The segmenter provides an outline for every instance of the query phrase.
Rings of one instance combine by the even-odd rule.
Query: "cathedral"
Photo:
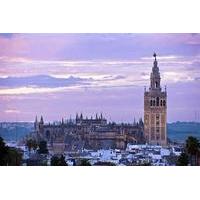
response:
[[[51,147],[60,151],[73,146],[73,149],[81,144],[83,144],[82,148],[94,149],[95,148],[116,148],[125,149],[127,143],[139,143],[137,144],[146,143],[152,145],[156,145],[167,146],[167,133],[166,129],[167,113],[167,94],[166,89],[163,91],[160,84],[161,80],[158,64],[157,57],[154,52],[154,60],[151,74],[150,79],[150,86],[148,92],[145,87],[144,96],[144,124],[142,120],[138,123],[128,124],[120,123],[122,124],[111,123],[110,121],[108,124],[106,118],[101,115],[94,117],[85,117],[85,119],[81,113],[80,115],[76,114],[76,118],[67,122],[63,120],[58,123],[49,124],[45,124],[42,116],[39,122],[36,117],[35,124],[35,129],[34,133],[38,140],[46,140]],[[109,140],[109,144],[107,144]]]
[[[35,138],[39,141],[45,140],[47,142],[49,149],[56,153],[62,153],[65,151],[71,151],[80,150],[84,148],[89,149],[125,149],[127,143],[143,143],[143,121],[135,122],[131,124],[124,124],[126,123],[117,124],[113,122],[108,123],[105,117],[101,114],[94,117],[83,117],[82,113],[80,115],[76,114],[76,119],[65,120],[55,123],[44,123],[43,117],[38,121],[37,116],[34,124],[34,130],[33,134]]]
[[[167,132],[166,128],[167,114],[167,94],[166,89],[163,91],[160,84],[161,80],[160,75],[157,58],[156,59],[156,55],[154,52],[154,61],[150,78],[150,86],[148,91],[147,92],[145,87],[144,98],[144,135],[145,139],[148,144],[156,145],[160,145],[164,146],[167,145]]]

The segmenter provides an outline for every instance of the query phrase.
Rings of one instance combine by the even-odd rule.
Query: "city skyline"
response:
[[[149,87],[149,80],[151,69],[153,65],[153,52],[158,53],[158,64],[160,69],[162,86],[167,85],[168,97],[168,122],[177,121],[194,121],[199,110],[200,106],[199,98],[200,94],[199,88],[200,84],[200,34],[0,34],[0,43],[1,47],[0,52],[0,99],[1,103],[0,108],[0,121],[34,121],[36,115],[43,115],[46,122],[47,121],[59,120],[63,117],[75,116],[77,112],[88,116],[103,113],[108,120],[120,122],[133,122],[134,118],[138,119],[143,116],[143,98],[144,86]]]

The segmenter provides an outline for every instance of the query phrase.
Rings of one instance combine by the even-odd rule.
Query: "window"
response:
[[[156,139],[159,140],[160,139],[160,135],[158,135],[160,134],[156,135]]]
[[[164,105],[163,104],[162,99],[160,102],[160,106]]]
[[[154,105],[153,104],[151,99],[150,102],[150,106]]]
[[[155,106],[155,100],[153,100],[153,106]]]
[[[155,88],[158,88],[158,82],[156,80],[155,84]]]
[[[163,106],[167,105],[166,104],[166,101],[164,99],[163,101]]]
[[[156,106],[159,106],[159,97],[157,97],[156,100]]]

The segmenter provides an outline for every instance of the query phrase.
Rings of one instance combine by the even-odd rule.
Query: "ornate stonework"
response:
[[[145,88],[144,97],[144,132],[145,138],[147,143],[150,144],[156,145],[156,144],[164,146],[167,145],[167,133],[166,129],[167,113],[167,94],[166,89],[165,87],[165,91],[162,91],[160,84],[161,79],[157,60],[156,58],[156,54],[154,53],[155,60],[153,65],[150,80],[150,86],[148,91],[147,92]]]

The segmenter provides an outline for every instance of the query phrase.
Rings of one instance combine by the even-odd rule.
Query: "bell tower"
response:
[[[165,91],[162,91],[161,84],[160,85],[161,80],[160,75],[158,64],[156,56],[157,56],[155,52],[153,55],[154,59],[152,70],[150,77],[150,86],[148,91],[145,90],[144,95],[144,133],[146,141],[149,144],[156,145],[160,145],[164,146],[167,145],[167,132],[166,128],[167,118],[167,92],[165,87]]]

